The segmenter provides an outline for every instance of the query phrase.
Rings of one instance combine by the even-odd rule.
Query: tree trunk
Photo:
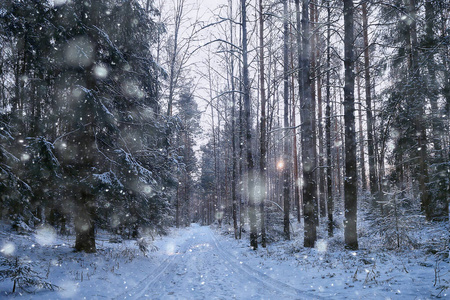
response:
[[[449,45],[448,44],[444,47],[442,47],[442,54],[441,54],[444,73],[443,84],[443,89],[442,93],[445,100],[444,109],[444,114],[448,116],[443,129],[445,133],[450,131],[449,124],[450,106],[450,78],[449,61],[448,57],[450,57]],[[449,16],[449,9],[441,11],[441,22],[442,26],[441,31],[441,38],[447,38],[447,24]],[[450,224],[450,184],[447,184],[447,188],[444,190],[446,194],[445,198],[446,202],[446,211]],[[446,153],[443,153],[443,159],[447,158],[447,161],[450,161],[450,151],[446,151]],[[449,142],[448,137],[446,142]]]
[[[356,64],[356,73],[358,74],[357,79],[357,88],[358,104],[359,110],[358,108],[359,130],[359,147],[360,159],[361,181],[361,189],[362,191],[366,191],[367,186],[366,185],[367,181],[366,180],[365,155],[364,144],[365,144],[363,128],[362,108],[361,93],[361,89],[359,71],[359,65],[357,61]]]
[[[363,35],[364,51],[365,95],[366,108],[367,120],[366,124],[367,128],[367,141],[369,168],[369,177],[370,191],[372,196],[374,197],[375,201],[379,200],[378,189],[378,178],[376,172],[376,167],[374,147],[374,136],[373,127],[374,121],[372,113],[371,81],[370,70],[369,42],[368,37],[368,19],[367,4],[365,0],[362,3]]]
[[[179,228],[180,224],[180,194],[180,188],[178,183],[177,187],[176,196],[176,201],[175,205],[176,213],[175,212],[176,219],[175,217],[176,228]]]
[[[316,145],[317,145],[316,124],[316,47],[315,20],[315,15],[316,5],[314,0],[309,0],[309,8],[310,44],[310,53],[309,51],[310,59],[310,76],[309,76],[311,83],[310,82],[311,96],[311,107],[312,129],[312,136],[314,148],[314,157],[316,161],[315,164],[317,168],[318,163],[318,159]],[[319,188],[316,193],[318,199],[314,202],[315,208],[313,209],[317,212],[314,215],[315,221],[317,228],[319,225],[319,217],[320,213],[319,204],[321,195],[320,195]],[[318,188],[317,182],[320,182],[319,172],[314,172],[315,180],[316,184],[316,188]]]
[[[296,114],[296,110],[295,91],[294,86],[295,88],[294,79],[295,73],[293,73],[292,78],[292,104],[291,121],[293,129],[293,139],[292,143],[293,147],[292,153],[293,157],[293,164],[294,186],[294,201],[297,211],[297,220],[300,224],[301,218],[301,205],[299,185],[300,185],[300,180],[298,168],[298,152],[297,145]],[[291,51],[292,69],[294,69],[294,61],[293,56]]]
[[[232,190],[232,211],[234,231],[235,239],[239,239],[238,220],[238,215],[237,217],[238,209],[238,202],[236,190],[237,186],[236,181],[238,180],[237,175],[238,162],[237,160],[236,137],[235,139],[236,127],[236,96],[235,92],[234,69],[234,56],[230,54],[230,68],[231,68],[229,76],[230,83],[232,94],[231,92],[232,102],[232,122],[231,126],[232,134]],[[233,22],[230,17],[230,32],[231,42],[233,45]],[[233,1],[231,0],[229,2],[230,15],[231,17],[233,12],[232,5]]]
[[[308,12],[308,0],[302,0],[302,17],[301,21],[302,33],[298,29],[297,34],[301,36],[302,44],[302,53],[299,52],[299,69],[302,74],[298,77],[301,81],[301,89],[300,93],[302,101],[300,111],[302,125],[302,132],[301,136],[302,142],[303,184],[304,237],[304,246],[312,248],[317,240],[316,222],[317,214],[317,185],[315,176],[316,166],[315,147],[313,135],[313,101],[311,93],[310,55],[311,51],[309,40],[310,38],[310,24]],[[300,29],[300,23],[299,0],[296,0],[297,23]],[[297,36],[297,41],[301,38]]]
[[[260,129],[260,194],[260,214],[261,246],[265,248],[266,246],[265,217],[265,203],[267,195],[267,189],[266,185],[267,175],[266,167],[267,165],[267,154],[266,111],[265,81],[264,45],[264,24],[263,5],[263,1],[259,0],[259,28],[260,34],[259,38],[260,48],[259,58],[260,68],[260,88],[261,106]]]
[[[319,185],[320,183],[319,190],[319,200],[320,216],[324,219],[327,213],[326,207],[325,188],[326,185],[325,182],[324,159],[324,153],[323,132],[323,128],[322,121],[323,117],[322,100],[322,78],[319,70],[317,73],[317,94],[318,104],[317,108],[318,112],[318,122],[319,152]],[[315,22],[318,22],[317,17]],[[318,52],[315,54],[318,55]]]
[[[244,159],[245,161],[244,154],[244,147],[245,135],[244,137],[245,132],[243,99],[242,95],[243,87],[242,80],[240,86],[240,92],[241,90],[239,101],[239,179],[240,177],[239,184],[239,189],[240,193],[239,195],[240,199],[239,204],[240,219],[239,224],[239,239],[241,239],[245,224],[245,215],[244,194]],[[242,78],[242,65],[240,68],[240,78]]]
[[[255,194],[255,179],[254,164],[251,143],[252,139],[251,128],[251,120],[250,116],[251,112],[250,101],[250,88],[248,64],[247,39],[247,25],[246,0],[241,0],[242,28],[242,57],[243,93],[246,135],[247,166],[248,177],[249,209],[250,237],[250,245],[255,251],[257,248],[257,230],[256,217]]]
[[[220,196],[219,185],[219,170],[218,172],[219,165],[219,161],[218,157],[220,154],[218,150],[218,140],[219,136],[218,127],[215,126],[215,121],[214,106],[212,102],[210,104],[211,119],[212,141],[213,146],[214,166],[214,197],[210,200],[212,200],[210,213],[212,213],[212,221],[213,223],[218,215],[218,200]],[[208,61],[209,95],[210,99],[214,99],[213,95],[212,93],[213,89],[212,85],[213,79],[211,71],[211,60],[208,56]]]
[[[425,215],[428,221],[431,219],[432,212],[431,201],[431,197],[427,186],[429,182],[427,152],[427,138],[426,133],[425,120],[423,119],[425,103],[417,96],[421,88],[418,49],[416,17],[417,17],[415,0],[406,0],[406,5],[409,19],[408,26],[408,37],[409,43],[408,47],[410,60],[409,79],[411,82],[411,87],[408,92],[408,105],[413,105],[414,125],[416,131],[418,144],[419,168],[419,187],[421,203],[421,208]]]
[[[344,0],[344,58],[345,74],[344,97],[344,113],[345,135],[345,169],[344,192],[345,216],[345,223],[344,234],[346,247],[350,249],[358,249],[357,230],[357,178],[356,147],[354,105],[354,85],[355,81],[354,68],[354,47],[353,43],[354,37],[354,30],[353,17],[354,13],[353,0]]]
[[[434,54],[434,49],[437,45],[434,34],[434,23],[437,21],[436,18],[435,8],[432,0],[426,0],[425,5],[426,24],[425,29],[426,34],[425,39],[425,45],[428,51],[427,55],[428,83],[428,96],[431,105],[432,119],[432,136],[435,155],[433,163],[436,165],[434,178],[437,182],[435,197],[433,205],[435,215],[444,216],[448,215],[447,195],[446,172],[444,161],[444,152],[442,148],[441,140],[445,131],[443,124],[443,121],[439,114],[438,101],[439,96],[437,83],[436,72],[437,67]]]
[[[80,194],[80,197],[77,211],[74,222],[76,235],[75,248],[76,251],[82,251],[88,253],[95,253],[96,251],[95,235],[94,216],[94,212],[93,203],[95,200],[95,196],[87,191],[83,190]]]
[[[290,183],[288,161],[290,156],[289,153],[289,140],[287,137],[289,123],[289,68],[288,43],[289,39],[288,18],[288,5],[287,0],[283,0],[283,27],[284,31],[283,38],[283,74],[284,92],[283,96],[284,102],[284,126],[285,130],[284,143],[284,155],[283,162],[284,160],[283,177],[283,193],[284,225],[284,234],[286,240],[290,240],[290,223],[289,219],[290,211]]]
[[[78,192],[80,196],[76,200],[77,211],[75,217],[75,229],[76,235],[75,250],[90,253],[96,252],[95,239],[95,197],[89,180],[91,177],[92,168],[96,165],[96,160],[94,156],[96,122],[95,115],[91,112],[95,111],[94,104],[96,100],[95,90],[97,85],[94,70],[95,63],[98,50],[98,35],[93,31],[89,37],[90,42],[94,44],[94,58],[92,63],[85,69],[80,69],[80,75],[84,77],[85,83],[85,88],[89,91],[86,95],[84,100],[80,104],[79,117],[74,120],[77,124],[79,120],[83,120],[83,124],[77,126],[79,130],[74,139],[74,147],[78,148],[78,152],[74,154],[76,174]],[[83,9],[91,8],[87,12],[85,10],[83,24],[91,24],[97,20],[98,8],[91,3],[85,3]]]
[[[326,75],[326,122],[325,126],[326,136],[326,151],[327,155],[326,159],[327,163],[326,173],[327,181],[327,203],[328,225],[328,236],[332,238],[334,229],[333,222],[334,222],[333,217],[334,205],[333,201],[332,184],[332,170],[331,166],[332,164],[331,141],[331,108],[330,104],[331,100],[330,86],[331,60],[331,12],[330,1],[327,1],[327,61],[326,66],[327,70]]]

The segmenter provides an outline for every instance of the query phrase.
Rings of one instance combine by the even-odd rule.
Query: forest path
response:
[[[169,246],[173,250],[166,254],[167,258],[139,284],[129,290],[124,298],[133,299],[145,298],[154,299],[303,299],[312,297],[301,291],[274,279],[240,261],[222,248],[218,238],[210,228],[193,225],[184,235],[184,239],[175,240],[175,244]]]

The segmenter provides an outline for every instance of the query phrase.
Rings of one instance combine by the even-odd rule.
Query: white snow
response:
[[[131,240],[120,242],[114,241],[109,234],[98,234],[96,254],[73,253],[74,237],[60,237],[50,226],[41,227],[32,235],[17,235],[2,225],[0,233],[1,259],[13,256],[24,257],[45,280],[60,287],[58,291],[38,290],[33,293],[19,293],[11,294],[13,283],[7,280],[0,282],[0,298],[47,299],[283,299],[428,299],[437,297],[448,298],[449,272],[448,259],[443,261],[436,260],[435,256],[419,250],[405,252],[387,251],[372,252],[368,250],[347,251],[326,240],[319,240],[316,249],[304,249],[298,239],[276,242],[254,251],[249,248],[247,239],[235,240],[229,228],[216,229],[194,224],[188,228],[172,230],[169,235],[152,241],[150,236],[145,238],[152,250],[145,255],[139,249],[139,244]]]

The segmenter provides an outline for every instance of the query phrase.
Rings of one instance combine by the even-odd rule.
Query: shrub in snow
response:
[[[27,292],[33,292],[29,289],[32,287],[36,287],[38,289],[45,289],[54,290],[59,289],[59,287],[51,283],[44,280],[44,277],[40,276],[37,272],[33,270],[34,265],[31,261],[23,259],[16,257],[2,257],[0,260],[0,281],[9,280],[13,281],[13,287],[12,292],[15,293],[17,289]]]
[[[133,261],[138,255],[137,250],[135,249],[125,248],[124,250],[120,251],[120,252],[116,257],[116,259],[125,259],[125,263],[126,261],[128,263]]]
[[[145,255],[143,256],[147,257],[148,250],[149,251],[153,252],[158,250],[158,247],[155,246],[151,244],[146,240],[143,238],[138,238],[136,241],[137,246],[138,244],[139,250]]]
[[[139,250],[145,255],[143,256],[147,256],[148,248],[148,242],[143,238],[138,238],[136,241],[137,246],[138,244]]]
[[[20,234],[30,234],[34,231],[21,219],[20,217],[12,223],[12,228]]]
[[[413,248],[413,249],[418,247],[418,243],[413,236],[414,231],[419,225],[421,221],[420,210],[415,202],[404,191],[395,189],[390,193],[386,194],[386,200],[383,205],[384,214],[374,219],[374,226],[383,239],[386,247],[390,249]]]
[[[109,240],[110,243],[122,243],[123,241],[124,240],[120,237],[114,236],[116,237],[111,237]]]

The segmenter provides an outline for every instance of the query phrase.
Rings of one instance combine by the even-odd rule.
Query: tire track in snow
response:
[[[308,291],[303,291],[285,283],[275,279],[249,266],[241,261],[238,264],[236,257],[222,249],[219,242],[210,228],[208,228],[209,233],[217,251],[222,257],[226,261],[230,264],[244,273],[260,282],[264,285],[270,288],[275,289],[283,294],[288,294],[292,296],[297,296],[303,298],[307,297],[309,299],[325,299],[322,297],[320,297]]]
[[[191,236],[184,245],[184,251],[179,255],[179,259],[163,274],[153,281],[141,295],[151,299],[194,299],[198,300],[203,299],[229,299],[237,297],[234,293],[240,289],[245,289],[248,296],[248,290],[256,290],[256,286],[253,283],[253,289],[249,288],[246,284],[252,285],[253,282],[246,282],[248,277],[237,279],[234,277],[243,275],[232,268],[230,268],[229,263],[217,254],[210,235],[205,231],[206,227],[190,228],[193,232]],[[238,297],[239,299],[256,299],[254,298],[247,298]]]
[[[242,262],[238,262],[237,258],[220,247],[220,243],[209,227],[194,227],[189,230],[189,238],[178,245],[179,249],[176,253],[168,257],[156,268],[132,288],[118,295],[115,299],[214,299],[281,299],[323,299],[309,292],[300,290],[282,282],[274,279]]]
[[[153,270],[146,276],[136,285],[112,299],[136,299],[146,297],[145,292],[149,290],[151,286],[155,284],[164,274],[170,273],[168,270],[172,269],[178,259],[179,260],[181,255],[185,252],[180,248],[178,251],[174,253],[167,258],[157,267]]]

